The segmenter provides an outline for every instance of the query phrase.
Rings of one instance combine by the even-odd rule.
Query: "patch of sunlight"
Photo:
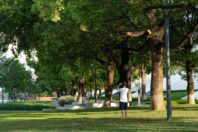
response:
[[[80,30],[84,32],[88,32],[89,31],[87,26],[82,24],[80,27]]]

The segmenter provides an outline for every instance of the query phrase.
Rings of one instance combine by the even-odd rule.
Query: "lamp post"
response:
[[[2,104],[4,104],[4,92],[3,94],[4,90],[3,92],[3,86],[2,88]]]
[[[96,68],[95,66],[94,73],[94,89],[95,87],[94,95],[95,103],[97,103],[97,90],[96,77]]]
[[[165,41],[166,57],[166,92],[167,108],[167,120],[171,120],[172,119],[172,115],[171,100],[171,96],[170,98],[171,92],[171,86],[170,71],[170,45],[169,30],[169,20],[168,15],[169,11],[167,10],[162,11],[164,12],[165,22],[164,24],[165,28]],[[169,3],[170,5],[170,1],[168,1]]]

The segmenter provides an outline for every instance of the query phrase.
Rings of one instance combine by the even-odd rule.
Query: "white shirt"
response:
[[[125,87],[118,89],[118,92],[120,92],[120,102],[128,102],[127,94],[128,94],[129,89]]]

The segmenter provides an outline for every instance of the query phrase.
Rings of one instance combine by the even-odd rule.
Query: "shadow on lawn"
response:
[[[51,114],[48,113],[35,113],[37,112],[32,113],[30,112],[26,114],[24,113],[15,113],[3,112],[5,113],[0,113],[0,117],[1,119],[11,117],[45,117]]]
[[[53,112],[62,113],[66,113],[64,112],[71,113],[75,113],[90,112],[88,113],[93,112],[93,113],[96,112],[100,112],[115,111],[119,111],[119,108],[118,107],[114,107],[112,108],[95,108],[91,109],[77,110],[63,110],[59,111],[61,110],[53,111],[48,111],[45,113],[55,113]],[[128,110],[143,110],[143,111],[147,110],[151,110],[150,107],[145,107],[143,106],[139,107],[137,106],[133,107],[135,106],[131,107],[132,106],[128,107]]]
[[[160,118],[130,118],[126,120],[122,120],[118,118],[101,118],[97,119],[89,118],[67,119],[51,118],[43,120],[22,120],[8,121],[10,120],[4,121],[0,121],[0,124],[1,132],[13,131],[122,131],[127,132],[143,130],[146,131],[197,131],[197,128],[195,124],[198,124],[198,120],[195,120],[191,121],[188,117],[186,118],[176,118],[171,121],[167,121],[166,119]],[[185,122],[186,119],[190,120],[190,122]]]
[[[198,105],[181,105],[179,106],[175,106],[174,105],[173,110],[186,111],[198,111]]]

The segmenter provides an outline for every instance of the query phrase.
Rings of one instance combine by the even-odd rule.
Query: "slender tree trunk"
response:
[[[4,92],[2,87],[2,104],[4,104]]]
[[[106,94],[105,98],[104,107],[110,107],[111,105],[111,100],[113,87],[114,85],[113,86],[114,76],[114,62],[111,60],[109,60],[107,68],[107,86],[106,93],[104,94]]]
[[[61,95],[60,91],[56,91],[57,95],[57,97],[58,99]]]
[[[157,44],[153,46],[152,51],[152,69],[151,86],[151,106],[152,110],[161,111],[159,110],[164,110],[165,108],[163,94],[163,45],[161,44]]]
[[[80,88],[79,89],[79,90],[76,101],[80,103],[82,102],[82,94]]]
[[[86,97],[84,88],[85,80],[83,77],[81,80],[80,78],[79,85],[79,93],[77,98],[77,102],[82,102],[83,104],[83,98],[85,98]]]
[[[98,86],[99,94],[98,96],[100,99],[101,95],[101,88],[99,84]]]
[[[91,95],[90,97],[92,97],[92,88],[91,83],[89,87]]]
[[[194,66],[191,61],[186,61],[186,67],[187,81],[187,86],[188,100],[188,104],[197,104],[195,103],[194,94],[194,87],[193,74],[193,70]]]
[[[13,92],[13,101],[16,102],[16,89],[14,87]]]
[[[27,95],[25,91],[24,93],[24,101],[28,100],[27,99]]]
[[[142,95],[142,100],[146,100],[146,69],[144,64],[141,64],[141,81]]]

